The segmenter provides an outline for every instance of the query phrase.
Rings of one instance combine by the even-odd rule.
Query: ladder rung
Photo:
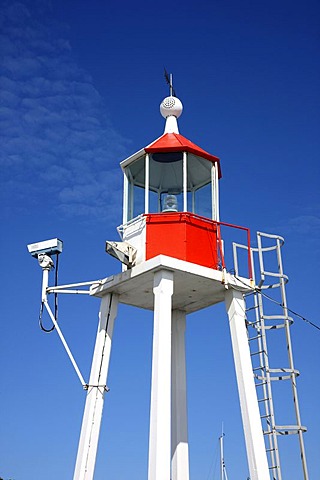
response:
[[[251,356],[257,355],[262,353],[266,354],[265,350],[260,350],[262,351],[256,351],[258,352],[251,353]]]
[[[261,419],[268,418],[272,415],[269,414],[264,415],[260,416]]]
[[[257,305],[256,306],[250,307],[244,310],[246,311],[246,312],[257,309],[258,308],[260,307]]]
[[[249,338],[248,339],[249,342],[257,339],[262,337],[261,333],[260,335],[259,335]]]
[[[288,319],[288,316],[282,315],[262,315],[262,318],[266,320],[284,320]]]
[[[258,320],[254,322],[249,322],[248,326],[254,326],[260,324],[261,322],[262,321]]]
[[[253,372],[260,370],[264,370],[265,367],[261,366],[253,368]]]
[[[269,401],[270,399],[271,398],[268,397],[258,400],[258,403]]]
[[[267,384],[267,382],[263,382],[255,384],[256,387],[259,387]]]

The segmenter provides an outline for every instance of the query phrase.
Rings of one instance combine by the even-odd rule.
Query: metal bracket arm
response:
[[[96,285],[100,285],[104,282],[101,280],[96,280],[94,281],[89,281],[77,283],[62,285],[51,287],[47,287],[46,289],[46,293],[49,294],[55,293],[74,294],[90,294],[90,290],[78,290],[80,289],[75,290],[72,288],[76,287],[80,287]]]
[[[87,383],[85,382],[83,377],[74,358],[68,345],[56,320],[50,307],[46,299],[43,303],[53,323],[62,343],[73,366],[82,385],[84,389],[86,389]]]

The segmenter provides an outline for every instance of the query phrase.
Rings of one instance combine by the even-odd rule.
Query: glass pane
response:
[[[145,156],[142,156],[133,163],[126,168],[126,173],[128,180],[128,220],[130,220],[141,214],[145,211],[145,192],[144,188],[145,184]]]
[[[160,203],[160,199],[157,192],[151,191],[149,191],[149,213],[157,213],[161,211]]]
[[[212,164],[210,161],[192,154],[188,154],[187,163],[187,167],[188,189],[189,191],[196,190],[204,185],[211,183],[211,170]]]
[[[195,192],[192,192],[188,191],[187,194],[187,211],[192,213],[196,213],[195,206]]]
[[[135,185],[137,185],[141,187],[144,187],[145,183],[145,156],[142,156],[128,167],[127,168],[129,181],[130,181]]]
[[[156,161],[150,155],[150,179],[149,181],[150,189],[154,191],[160,191],[160,193],[170,193],[178,195],[182,192],[183,182],[183,164],[182,160],[178,160],[171,163],[168,163]]]
[[[195,193],[195,213],[197,214],[211,219],[212,217],[212,213],[211,190],[211,183],[210,183],[201,188],[198,189]]]
[[[134,218],[141,214],[145,213],[145,189],[138,186],[134,186],[133,193],[133,214],[132,218]]]

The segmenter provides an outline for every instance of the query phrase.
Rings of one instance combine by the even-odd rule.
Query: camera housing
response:
[[[30,244],[28,245],[27,246],[29,252],[33,257],[38,258],[39,253],[40,254],[48,254],[46,255],[60,254],[62,251],[63,246],[63,242],[59,239],[57,238]]]

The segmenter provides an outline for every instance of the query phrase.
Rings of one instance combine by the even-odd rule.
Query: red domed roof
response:
[[[210,154],[180,134],[176,133],[166,133],[143,149],[148,153],[162,152],[185,151],[195,155],[206,159],[218,165],[219,177],[220,179],[221,177],[220,159],[215,156]]]

